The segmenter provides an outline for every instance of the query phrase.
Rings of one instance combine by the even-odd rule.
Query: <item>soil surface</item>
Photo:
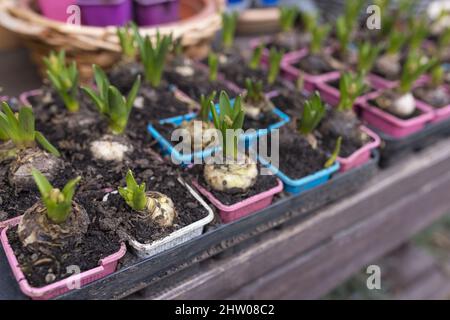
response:
[[[436,88],[428,86],[423,86],[425,87],[420,87],[414,90],[413,93],[416,98],[425,102],[431,106],[435,108],[441,108],[450,105],[450,95],[448,90],[444,87],[440,87]]]
[[[260,118],[256,120],[248,117],[246,117],[244,121],[243,128],[244,130],[253,129],[265,129],[269,128],[269,126],[277,123],[281,121],[281,119],[277,115],[272,112],[266,112],[262,114]]]
[[[285,90],[280,91],[280,94],[273,98],[271,100],[277,108],[281,110],[290,116],[296,118],[301,117],[303,110],[305,101],[307,98],[306,94],[296,90],[283,89]]]
[[[298,29],[293,32],[288,32],[280,33],[273,37],[267,42],[266,47],[270,50],[271,48],[275,48],[279,51],[283,49],[285,53],[295,51],[304,48],[308,46],[310,40],[308,35],[300,32]]]
[[[294,64],[294,68],[295,67],[307,73],[314,75],[319,75],[330,72],[336,71],[322,55],[307,55],[298,62]]]
[[[66,268],[70,266],[75,266],[79,267],[81,272],[89,270],[99,265],[99,260],[117,252],[120,247],[119,237],[112,231],[103,230],[100,225],[100,215],[95,212],[92,208],[92,194],[86,193],[76,195],[76,200],[86,209],[89,214],[90,222],[89,228],[87,233],[83,238],[81,243],[67,243],[62,247],[49,247],[45,254],[41,251],[36,251],[29,247],[23,247],[18,237],[17,226],[8,231],[8,238],[22,270],[31,286],[36,287],[41,287],[68,277],[72,275]]]

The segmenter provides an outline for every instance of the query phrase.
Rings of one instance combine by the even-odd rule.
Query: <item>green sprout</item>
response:
[[[407,38],[407,36],[402,32],[395,30],[393,30],[390,35],[387,45],[386,49],[386,53],[390,55],[393,55],[398,53],[406,42]]]
[[[438,48],[441,50],[445,50],[450,44],[450,28],[446,28],[442,33],[439,38],[438,41]]]
[[[62,190],[53,187],[44,175],[39,171],[35,169],[32,169],[32,173],[33,177],[41,195],[42,202],[46,208],[47,217],[54,223],[59,224],[66,221],[72,212],[72,201],[75,193],[75,189],[82,177],[78,177],[69,181]]]
[[[432,87],[437,87],[441,85],[444,81],[445,73],[445,71],[442,65],[440,64],[436,64],[435,66],[431,68],[430,72],[431,76],[431,84],[434,86]]]
[[[340,16],[336,21],[336,34],[337,38],[338,38],[340,51],[345,54],[348,50],[349,45],[351,38],[352,29],[347,20],[345,16]]]
[[[425,18],[421,17],[422,18],[417,18],[417,20],[412,20],[414,21],[412,27],[411,25],[412,30],[410,39],[409,40],[409,49],[412,50],[419,50],[421,47],[423,42],[427,37],[429,33],[429,27],[427,22]]]
[[[320,54],[321,51],[325,41],[332,27],[328,24],[322,24],[324,25],[319,25],[314,28],[311,33],[312,37],[310,45],[310,53],[314,55]]]
[[[429,59],[425,56],[420,54],[420,52],[416,51],[411,51],[406,60],[402,73],[400,81],[399,91],[402,93],[406,93],[410,92],[414,84],[419,77],[425,73],[432,67],[437,63],[437,58]]]
[[[44,136],[41,132],[35,130],[35,118],[32,109],[29,107],[22,107],[17,115],[13,113],[9,105],[5,101],[2,104],[2,111],[0,111],[0,131],[2,140],[11,140],[16,147],[20,149],[33,148],[37,142],[47,151],[52,154],[59,157],[61,155],[58,151]]]
[[[113,134],[122,134],[126,128],[133,105],[141,84],[140,76],[138,76],[126,99],[117,88],[111,85],[104,71],[94,65],[93,66],[96,84],[98,90],[98,94],[92,88],[82,87],[82,89],[90,98],[94,103],[101,114],[105,115],[108,120],[110,128]]]
[[[317,25],[318,16],[315,14],[307,12],[301,12],[300,14],[301,18],[304,28],[307,33],[312,33],[313,30]]]
[[[235,100],[233,108],[228,95],[222,90],[219,100],[219,110],[220,114],[218,114],[214,103],[211,103],[211,111],[215,128],[221,132],[222,136],[222,147],[224,157],[231,157],[236,160],[238,156],[238,152],[239,132],[244,123],[245,116],[245,112],[242,106],[241,100],[241,96],[238,96]],[[227,143],[227,131],[233,130],[234,134],[231,143]]]
[[[264,45],[262,44],[258,45],[253,51],[252,56],[249,63],[249,68],[252,70],[254,70],[258,69],[259,66],[261,61],[262,55],[264,49]]]
[[[358,61],[357,68],[358,72],[359,72],[365,75],[371,70],[375,62],[375,61],[379,55],[381,50],[381,46],[372,46],[370,42],[362,42],[358,47]]]
[[[329,159],[327,161],[324,166],[326,168],[330,168],[336,161],[340,153],[342,142],[342,137],[338,137],[335,148]]]
[[[293,30],[295,23],[299,13],[297,8],[295,7],[280,7],[280,24],[282,32],[289,32]]]
[[[325,115],[326,111],[326,107],[321,98],[319,93],[316,91],[310,100],[305,101],[303,112],[299,125],[299,132],[304,135],[311,134],[319,124]]]
[[[129,59],[133,59],[136,57],[137,53],[136,36],[134,31],[136,27],[133,22],[130,22],[130,24],[126,26],[118,28],[117,29],[117,34],[122,51],[122,53],[125,57]]]
[[[118,191],[121,196],[125,201],[133,210],[138,211],[142,211],[145,209],[148,202],[148,199],[146,195],[146,183],[142,183],[140,186],[136,181],[131,170],[128,170],[126,177],[126,188],[118,187]]]
[[[357,23],[360,14],[364,6],[366,1],[364,0],[351,0],[345,2],[344,15],[346,21],[347,21],[348,28],[353,29]]]
[[[222,16],[222,39],[223,45],[225,49],[229,49],[233,46],[234,42],[235,35],[238,16],[239,15],[235,12],[231,12],[233,13],[223,13]]]
[[[246,78],[245,83],[246,91],[245,100],[250,102],[257,103],[265,99],[265,96],[263,90],[263,82],[261,81],[252,81],[250,78]]]
[[[270,51],[269,58],[269,69],[268,76],[267,80],[269,84],[274,84],[280,72],[281,62],[284,55],[284,51],[283,50],[279,51],[275,48],[273,46]]]
[[[63,101],[66,107],[69,112],[77,112],[79,109],[79,104],[77,98],[79,76],[76,63],[74,60],[68,67],[66,64],[66,58],[65,51],[61,50],[58,54],[51,52],[49,56],[43,59],[47,69],[47,75],[52,85]]]
[[[206,97],[203,93],[201,96],[200,101],[200,110],[199,114],[200,116],[200,120],[204,122],[208,122],[209,120],[210,105],[213,103],[216,97],[217,93],[215,90],[214,92],[207,96]]]
[[[352,110],[355,101],[364,91],[366,87],[364,80],[364,75],[360,73],[359,74],[345,73],[341,77],[339,86],[340,90],[340,100],[338,106],[338,111],[345,111]]]
[[[153,43],[148,35],[143,39],[135,26],[135,34],[139,49],[141,58],[144,68],[145,79],[152,87],[156,88],[160,86],[166,59],[166,57],[169,52],[172,41],[172,35],[167,36],[163,36],[157,31],[155,42]]]
[[[217,81],[218,75],[219,63],[219,59],[218,55],[212,52],[210,52],[208,56],[209,74],[209,79],[212,83],[213,82]]]

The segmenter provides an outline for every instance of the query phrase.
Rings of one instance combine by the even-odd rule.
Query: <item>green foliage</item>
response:
[[[315,14],[307,12],[301,12],[300,14],[302,23],[306,32],[311,33],[317,25],[317,20],[320,18]]]
[[[400,51],[407,40],[407,35],[397,30],[393,30],[389,36],[386,48],[386,53],[389,54],[396,54]]]
[[[337,140],[335,148],[332,154],[324,166],[326,168],[330,168],[336,161],[340,153],[342,142],[342,137],[339,137]]]
[[[409,41],[409,50],[420,50],[423,42],[427,37],[429,33],[429,26],[427,21],[425,17],[417,17],[416,20],[413,20],[411,34]]]
[[[206,122],[210,121],[209,120],[209,115],[211,103],[214,103],[217,93],[216,91],[215,91],[208,96],[206,96],[202,94],[200,100],[200,111],[199,113],[201,121]]]
[[[137,54],[137,50],[136,37],[134,30],[137,28],[134,22],[130,22],[129,25],[123,27],[117,28],[117,34],[122,51],[122,54],[127,58],[133,59],[135,58]]]
[[[343,73],[341,77],[339,86],[340,88],[340,100],[338,106],[338,110],[343,111],[352,110],[355,100],[365,91],[364,74]]]
[[[61,50],[58,54],[51,52],[49,56],[43,59],[47,69],[47,75],[53,87],[57,92],[63,101],[68,111],[73,112],[77,112],[79,109],[79,104],[77,98],[79,76],[76,63],[74,60],[68,67],[66,64],[66,60],[65,51]]]
[[[352,28],[351,27],[348,23],[345,16],[341,16],[337,18],[336,23],[336,35],[339,42],[339,47],[340,51],[344,53],[348,51],[348,47],[351,39]]]
[[[365,75],[369,72],[370,72],[375,62],[381,51],[381,47],[379,46],[372,46],[370,42],[367,42],[369,41],[361,43],[358,47],[358,60],[357,71]]]
[[[269,69],[268,76],[267,80],[269,84],[274,84],[280,72],[281,62],[282,59],[284,55],[284,51],[283,50],[279,51],[275,48],[273,46],[270,51],[269,58]]]
[[[313,54],[318,54],[322,51],[323,45],[332,27],[328,24],[324,24],[322,25],[317,25],[314,29],[313,27],[312,34],[311,32],[312,37],[310,45],[310,53]]]
[[[124,131],[128,123],[130,113],[141,84],[140,75],[135,81],[131,90],[126,98],[121,94],[117,88],[111,85],[104,71],[94,65],[93,67],[98,94],[93,89],[86,87],[82,87],[83,91],[87,94],[97,107],[98,111],[108,119],[109,123],[109,127],[114,134],[122,134]]]
[[[17,115],[13,113],[9,105],[5,101],[2,104],[2,111],[0,111],[0,136],[2,140],[11,140],[18,149],[34,147],[36,142],[37,142],[48,152],[56,156],[61,156],[58,151],[40,132],[35,130],[35,118],[32,109],[29,107],[22,107]]]
[[[450,28],[446,28],[439,37],[438,44],[438,50],[446,50],[450,44]]]
[[[211,111],[215,128],[221,132],[222,136],[222,149],[225,157],[232,157],[236,159],[238,155],[239,130],[242,129],[245,117],[245,112],[242,106],[241,100],[241,96],[238,96],[235,100],[233,107],[232,106],[229,98],[226,92],[222,91],[219,100],[219,110],[220,114],[218,114],[214,103],[211,103]],[[228,139],[227,131],[234,132],[232,143],[227,143]]]
[[[411,91],[413,85],[419,77],[428,71],[432,67],[437,63],[437,58],[429,59],[418,51],[411,51],[408,56],[406,61],[403,67],[402,73],[400,81],[399,91],[402,93],[407,93]]]
[[[222,42],[225,49],[229,49],[233,46],[234,42],[235,35],[238,16],[237,12],[233,12],[231,13],[223,13],[222,16]]]
[[[325,105],[321,99],[320,94],[316,91],[310,99],[305,102],[302,116],[299,122],[299,133],[306,135],[312,133],[319,124],[325,115],[326,111]]]
[[[292,31],[295,25],[295,23],[299,13],[298,9],[295,7],[280,7],[280,22],[281,30],[284,32],[288,32]]]
[[[250,69],[254,70],[258,69],[259,66],[261,61],[262,55],[264,49],[264,45],[262,44],[261,44],[254,49],[252,55],[249,65]]]
[[[147,35],[144,39],[140,34],[135,26],[135,36],[139,48],[141,60],[144,67],[145,80],[156,89],[160,85],[166,61],[167,54],[169,53],[172,42],[172,35],[166,36],[167,35],[162,36],[158,31],[153,42],[149,39],[151,38]]]
[[[218,75],[219,62],[219,58],[218,55],[212,52],[210,52],[208,56],[209,74],[209,80],[213,82],[217,81]]]
[[[136,181],[131,170],[128,170],[126,177],[126,188],[118,187],[118,191],[121,196],[125,201],[133,210],[138,211],[143,211],[146,207],[148,200],[146,193],[146,185],[144,182],[140,186]]]
[[[261,81],[253,81],[249,78],[246,78],[245,82],[246,92],[245,96],[245,100],[250,102],[257,103],[264,100],[265,96],[263,90],[263,82]]]
[[[41,195],[41,199],[47,210],[46,211],[47,217],[53,222],[59,224],[65,222],[72,212],[72,201],[75,193],[75,189],[81,178],[81,176],[69,181],[62,190],[53,187],[44,175],[34,168],[32,172],[33,177]]]
[[[433,87],[437,87],[443,84],[445,75],[445,71],[442,65],[441,64],[437,64],[433,67],[432,67],[430,72],[431,76],[431,82],[433,86]]]

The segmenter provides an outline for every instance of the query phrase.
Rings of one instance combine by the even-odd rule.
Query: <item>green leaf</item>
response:
[[[60,153],[59,152],[44,136],[41,132],[37,131],[35,133],[35,138],[40,145],[47,151],[57,157],[60,157]]]
[[[297,17],[299,13],[297,8],[295,7],[280,7],[280,25],[283,32],[287,32],[292,31],[293,28],[295,24]]]
[[[228,49],[232,47],[233,46],[236,28],[237,23],[238,15],[235,11],[231,13],[223,13],[222,16],[222,41],[224,48]]]
[[[325,168],[329,168],[334,165],[340,153],[342,141],[342,137],[338,137],[337,142],[334,150],[332,154],[324,166]]]
[[[299,130],[301,133],[306,135],[312,133],[319,124],[325,115],[326,109],[325,105],[322,101],[319,93],[316,91],[311,99],[307,100],[304,105],[303,114],[300,120],[300,126]]]
[[[93,101],[99,112],[103,114],[107,112],[107,107],[106,109],[105,101],[99,96],[97,94],[93,89],[86,87],[81,87],[82,91],[86,93],[91,100]]]
[[[118,189],[119,193],[125,201],[133,210],[140,211],[144,210],[148,201],[146,194],[146,187],[145,183],[138,185],[135,179],[131,170],[128,170],[126,177],[126,181],[127,187],[125,188],[119,187]]]
[[[135,81],[132,88],[127,97],[127,103],[126,101],[127,107],[127,109],[130,110],[132,109],[134,102],[138,94],[141,84],[141,79],[140,74]]]
[[[32,109],[28,107],[22,107],[19,111],[19,125],[22,137],[25,141],[34,141],[35,137],[35,120]]]
[[[214,52],[210,52],[208,56],[209,74],[209,80],[213,82],[217,81],[218,76],[218,72],[219,60],[218,55],[213,53]]]
[[[80,182],[81,178],[80,176],[76,178],[69,181],[65,186],[62,192],[67,202],[72,202],[75,193],[75,189],[78,183]]]
[[[32,171],[32,175],[42,197],[44,198],[48,197],[48,196],[53,188],[52,186],[45,176],[39,171],[33,168]]]

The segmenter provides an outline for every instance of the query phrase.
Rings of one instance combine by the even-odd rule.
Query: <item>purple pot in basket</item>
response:
[[[44,16],[50,19],[62,22],[66,22],[69,16],[67,12],[68,7],[76,4],[76,0],[37,0],[42,13]]]
[[[99,261],[99,266],[90,270],[81,273],[40,288],[31,287],[21,269],[19,263],[9,242],[7,235],[8,228],[4,228],[1,233],[1,242],[7,258],[15,278],[22,292],[26,295],[34,300],[47,300],[55,297],[74,289],[74,284],[78,282],[82,286],[102,278],[116,271],[118,261],[126,254],[126,245],[122,243],[119,251]]]
[[[123,26],[132,20],[132,0],[77,0],[77,4],[80,5],[82,22],[83,25],[103,27],[108,26]]]
[[[134,0],[135,4],[135,14],[138,25],[143,26],[149,26],[162,24],[172,22],[179,20],[179,0]]]
[[[384,90],[380,90],[369,94],[365,98],[365,99],[357,104],[357,107],[363,120],[373,127],[395,138],[402,138],[422,130],[425,126],[433,120],[434,116],[432,108],[420,101],[416,99],[416,107],[420,112],[419,116],[409,119],[401,119],[375,106],[371,105],[370,101],[376,98],[382,94]]]
[[[283,189],[283,183],[278,179],[278,185],[270,190],[266,191],[246,199],[238,203],[229,206],[222,203],[211,193],[195,181],[192,182],[193,186],[217,208],[222,221],[225,223],[228,223],[239,219],[261,210],[267,207],[272,203],[274,195],[280,193]]]

